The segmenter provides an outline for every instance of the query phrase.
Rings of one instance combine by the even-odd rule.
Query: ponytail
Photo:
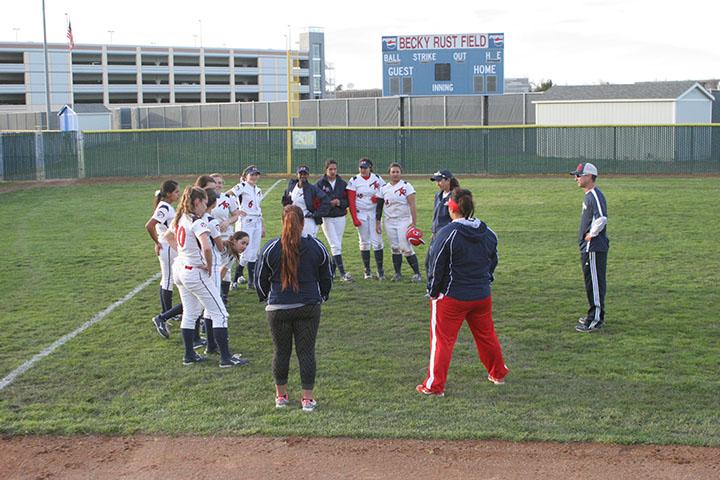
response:
[[[464,218],[468,219],[474,216],[474,203],[472,193],[468,190],[457,187],[452,192],[451,199],[457,206],[457,210]]]
[[[281,255],[281,284],[283,291],[291,287],[295,292],[299,291],[299,266],[300,244],[304,221],[302,210],[298,206],[286,205],[283,211],[283,222],[280,240],[282,254]]]
[[[176,229],[181,218],[185,215],[189,215],[193,213],[193,203],[197,198],[204,199],[208,197],[204,189],[197,187],[187,186],[184,191],[178,205],[177,213],[172,224]]]
[[[157,208],[159,202],[166,199],[168,195],[175,191],[178,186],[177,182],[173,180],[167,180],[163,182],[160,189],[155,191],[154,208]]]

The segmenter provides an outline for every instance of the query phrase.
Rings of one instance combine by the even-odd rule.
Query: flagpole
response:
[[[73,83],[72,56],[73,45],[74,41],[69,43],[68,48],[68,58],[69,80],[69,90],[70,94],[69,97],[71,106],[74,108],[74,87]],[[65,13],[67,28],[70,29],[70,23],[69,14]]]
[[[47,130],[50,130],[51,100],[50,91],[49,68],[49,59],[47,41],[46,23],[45,6],[45,0],[42,0],[43,33],[44,37],[43,46],[44,50],[45,66],[45,75],[46,97],[46,120],[47,124],[46,126]]]

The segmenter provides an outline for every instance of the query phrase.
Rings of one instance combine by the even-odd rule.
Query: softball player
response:
[[[422,281],[419,269],[419,263],[412,246],[409,242],[406,235],[408,228],[415,226],[417,218],[416,207],[416,196],[414,187],[409,183],[401,178],[402,174],[402,167],[397,163],[392,163],[388,171],[390,179],[377,193],[378,200],[376,214],[376,232],[381,233],[381,220],[384,212],[384,218],[385,232],[390,242],[392,253],[393,264],[395,273],[391,281],[401,281],[402,256],[405,256],[414,273],[411,280],[416,283]]]
[[[299,207],[302,211],[305,219],[303,229],[303,235],[315,237],[317,236],[318,225],[323,223],[323,218],[329,210],[330,206],[329,201],[324,192],[315,185],[308,181],[310,172],[309,167],[303,165],[298,167],[297,172],[297,178],[290,180],[281,200],[282,206],[293,205]]]
[[[221,355],[220,367],[224,368],[245,365],[248,361],[231,354],[229,350],[227,326],[227,311],[219,296],[212,286],[213,256],[208,223],[202,218],[207,208],[207,194],[203,189],[195,187],[187,187],[184,192],[175,218],[173,222],[178,246],[178,255],[174,264],[174,280],[179,289],[184,309],[181,326],[185,352],[183,364],[187,366],[207,359],[195,353],[193,341],[196,320],[205,308],[212,321],[214,338]]]
[[[215,180],[216,185],[215,189],[218,196],[217,202],[215,208],[211,211],[211,216],[219,221],[219,231],[220,239],[224,241],[230,238],[234,231],[234,225],[240,216],[240,211],[236,196],[224,194],[224,179],[219,173],[215,173],[210,176]],[[220,289],[223,302],[227,305],[229,291],[231,283],[231,275],[229,269],[220,280]]]
[[[348,197],[348,204],[354,224],[358,230],[359,246],[364,267],[364,279],[372,279],[370,268],[370,247],[374,250],[379,280],[385,280],[383,265],[383,241],[381,233],[376,232],[376,213],[377,193],[385,183],[382,178],[372,172],[373,162],[366,158],[361,158],[359,164],[359,175],[353,176],[348,183],[347,187]]]
[[[160,292],[160,298],[161,310],[164,312],[172,308],[173,283],[172,276],[172,264],[178,252],[173,248],[165,237],[167,231],[172,222],[176,212],[172,205],[178,200],[180,193],[178,187],[178,183],[172,180],[166,180],[156,193],[155,198],[153,215],[148,221],[145,226],[151,238],[155,244],[155,252],[159,259],[161,271]],[[165,338],[169,336],[164,321],[153,321],[159,334]]]
[[[249,237],[249,243],[247,248],[240,257],[239,266],[248,266],[248,289],[255,289],[254,273],[255,269],[255,264],[262,239],[265,235],[265,228],[262,215],[261,203],[263,199],[263,192],[257,185],[261,172],[252,164],[243,173],[244,180],[233,187],[228,193],[232,193],[239,199],[240,207],[240,228],[235,229],[245,231]]]
[[[346,216],[348,205],[347,182],[337,174],[338,170],[337,162],[333,159],[328,159],[325,164],[325,175],[315,184],[328,196],[330,203],[330,209],[326,217],[323,217],[322,230],[330,246],[332,255],[332,272],[334,278],[336,269],[340,272],[340,278],[344,281],[349,282],[353,281],[351,275],[345,271],[342,256],[342,241],[346,224]]]

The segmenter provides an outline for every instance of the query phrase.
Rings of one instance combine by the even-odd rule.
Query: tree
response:
[[[535,92],[543,92],[549,90],[553,85],[553,81],[550,79],[546,80],[541,80],[540,84],[534,84],[533,82],[533,87],[532,91]]]

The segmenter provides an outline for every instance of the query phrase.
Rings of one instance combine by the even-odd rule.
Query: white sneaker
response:
[[[346,272],[343,276],[342,274],[341,280],[345,282],[353,282],[354,280],[350,274]]]
[[[282,396],[276,396],[275,403],[276,408],[286,408],[289,403],[288,394],[286,394]]]
[[[415,283],[421,283],[422,281],[422,276],[419,274],[414,274],[411,279],[412,282]]]
[[[232,290],[236,290],[238,287],[238,283],[236,282],[232,282],[230,286],[231,291]]]
[[[313,412],[317,407],[318,406],[316,400],[312,399],[302,399],[302,410],[306,412]]]
[[[372,274],[368,271],[367,270],[364,274],[364,279],[366,280],[371,279],[373,278]]]
[[[240,276],[237,283],[241,285],[248,283],[244,276]]]

